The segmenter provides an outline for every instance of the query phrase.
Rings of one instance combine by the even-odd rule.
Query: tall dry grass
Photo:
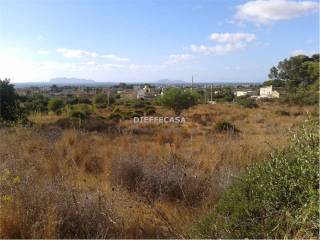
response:
[[[118,126],[122,132],[105,133],[71,129],[63,130],[57,126],[25,128],[0,128],[0,237],[5,238],[170,238],[187,237],[186,233],[189,227],[207,208],[208,199],[218,199],[226,187],[242,173],[248,163],[261,160],[274,148],[284,148],[287,143],[286,131],[307,117],[307,112],[312,109],[266,104],[256,109],[244,109],[231,104],[219,104],[211,106],[196,106],[185,113],[187,120],[186,125],[133,125],[131,121],[120,122]],[[222,121],[229,121],[241,131],[236,135],[215,131],[216,124]],[[279,114],[279,110],[286,110],[289,114]]]

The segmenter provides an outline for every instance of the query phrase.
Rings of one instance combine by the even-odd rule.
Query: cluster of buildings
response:
[[[280,96],[279,92],[275,90],[274,91],[271,84],[270,86],[262,87],[259,90],[259,96],[257,92],[258,91],[252,90],[241,90],[235,91],[235,96],[240,97],[244,96],[248,96],[256,99],[265,98],[279,98]]]
[[[119,94],[121,99],[153,99],[162,94],[163,94],[163,88],[152,86],[148,84],[146,84],[142,86],[140,85],[136,85],[131,89],[125,89],[119,90],[118,89],[117,94]]]

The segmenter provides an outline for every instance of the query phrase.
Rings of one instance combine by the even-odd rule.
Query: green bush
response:
[[[110,114],[108,118],[111,120],[119,121],[123,118],[122,117],[120,114],[116,113],[113,113],[111,114]]]
[[[215,128],[215,131],[220,132],[226,132],[234,134],[236,134],[240,132],[235,126],[227,121],[219,121],[221,122],[217,122],[214,128]]]
[[[90,115],[86,112],[80,111],[73,111],[70,113],[70,117],[72,118],[81,119],[79,120],[84,120],[88,118],[89,116]]]
[[[103,108],[108,106],[108,102],[110,105],[114,103],[115,101],[114,97],[110,96],[109,95],[109,99],[107,94],[97,94],[94,98],[93,100],[96,105],[100,108]]]
[[[255,99],[247,97],[238,97],[236,100],[237,103],[242,106],[246,108],[257,108],[258,106],[258,104],[257,104]]]
[[[156,114],[156,108],[152,106],[148,106],[147,108],[146,106],[145,113],[146,116],[151,116],[155,114]]]
[[[13,84],[10,84],[10,80],[6,79],[2,80],[0,78],[0,122],[12,122],[10,123],[21,121],[26,121],[25,112],[20,106],[19,99]]]
[[[197,238],[318,238],[319,230],[319,221],[318,223],[319,209],[318,203],[319,197],[319,148],[318,121],[308,121],[302,126],[300,130],[292,135],[292,144],[285,150],[271,154],[270,158],[248,168],[248,172],[240,179],[235,182],[224,194],[209,213],[194,228],[190,234]]]
[[[143,116],[143,112],[139,111],[130,111],[125,114],[125,119],[131,119],[135,117],[141,117]]]
[[[64,101],[61,99],[55,98],[53,98],[49,100],[48,105],[48,109],[53,112],[58,113],[64,106]]]
[[[315,90],[304,89],[300,88],[302,89],[298,89],[295,93],[289,93],[286,95],[281,99],[282,101],[283,102],[296,105],[314,105],[319,103],[319,94],[318,90],[314,91]]]
[[[163,106],[170,108],[174,111],[176,115],[180,115],[182,111],[191,107],[197,104],[198,98],[199,96],[194,92],[186,90],[184,90],[180,88],[171,88],[167,90],[161,98],[161,102]]]

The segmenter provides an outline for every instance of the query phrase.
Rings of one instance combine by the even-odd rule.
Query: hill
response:
[[[53,84],[79,84],[83,85],[84,84],[92,84],[97,83],[93,80],[84,79],[76,78],[54,78],[49,81],[49,82]]]

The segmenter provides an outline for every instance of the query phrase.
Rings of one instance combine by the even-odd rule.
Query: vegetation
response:
[[[18,99],[18,95],[17,95],[13,85],[11,84],[9,79],[0,80],[0,122],[4,121],[7,122],[16,122],[20,120],[25,121],[25,116],[23,110],[20,106]]]
[[[68,87],[51,86],[52,92],[28,95],[28,89],[18,96],[8,80],[0,81],[0,106],[5,106],[0,112],[1,121],[14,123],[0,125],[0,238],[234,238],[317,238],[319,229],[317,207],[319,174],[317,170],[319,153],[318,146],[319,137],[317,131],[318,123],[310,119],[319,117],[319,107],[314,105],[319,93],[316,88],[318,80],[310,80],[313,75],[309,74],[316,66],[309,62],[319,61],[314,57],[289,59],[295,68],[310,71],[305,79],[292,88],[293,73],[286,81],[280,72],[292,72],[285,64],[271,70],[270,83],[285,95],[281,102],[270,99],[256,101],[248,97],[234,98],[233,89],[229,87],[214,88],[212,97],[216,104],[198,104],[208,99],[207,93],[198,89],[175,88],[167,89],[164,96],[151,100],[116,98],[112,106],[108,107],[108,97],[99,89],[89,87],[80,91],[82,97],[75,96]],[[159,124],[153,123],[133,124],[132,117],[151,116],[161,118],[172,115],[172,109],[177,115],[182,113],[187,120],[184,124]],[[16,124],[26,112],[31,123],[26,127]],[[116,89],[132,89],[133,85],[119,84]],[[297,127],[308,119],[300,131]],[[135,98],[126,91],[124,96]],[[293,135],[287,136],[288,129],[292,131]],[[294,140],[289,146],[288,138]]]
[[[220,121],[216,123],[215,128],[216,131],[222,133],[220,132],[225,132],[233,134],[236,134],[240,132],[239,129],[237,129],[234,125],[227,121]]]
[[[224,88],[219,88],[214,91],[216,92],[213,96],[213,100],[219,102],[232,102],[234,98],[234,96],[233,91],[231,87],[222,87]]]
[[[58,98],[53,98],[49,100],[48,105],[48,110],[49,110],[58,114],[58,113],[60,114],[62,109],[64,106],[64,101],[62,99]]]
[[[176,113],[174,114],[180,115],[182,111],[196,105],[197,101],[197,97],[195,93],[188,91],[184,91],[183,89],[177,88],[172,88],[168,90],[167,90],[161,98],[160,100],[163,106],[170,108]]]
[[[236,102],[240,105],[246,108],[257,108],[258,106],[258,104],[257,104],[255,99],[249,97],[243,96],[245,97],[238,97],[236,98]]]
[[[311,121],[306,123],[298,132],[292,135],[292,143],[288,148],[282,151],[273,153],[268,160],[262,163],[257,163],[250,167],[245,175],[230,187],[210,212],[194,229],[194,236],[198,238],[318,238],[319,226],[318,220],[319,212],[318,204],[319,162],[319,147],[318,122]]]
[[[302,104],[311,105],[315,104],[319,102],[319,54],[315,54],[310,57],[303,55],[294,56],[279,62],[278,67],[272,67],[269,75],[270,81],[264,83],[264,85],[272,84],[276,87],[285,87],[286,93],[284,97],[284,101],[289,103],[296,104]]]
[[[36,124],[29,128],[0,128],[0,238],[186,238],[194,221],[210,210],[208,202],[213,202],[213,206],[225,191],[243,172],[249,162],[260,162],[272,148],[281,150],[287,146],[287,136],[283,133],[289,128],[295,126],[307,117],[307,113],[314,109],[309,106],[285,106],[280,103],[263,103],[255,111],[232,104],[198,105],[183,112],[186,118],[196,120],[186,124],[178,125],[132,124],[132,120],[125,120],[128,113],[145,114],[145,110],[153,107],[145,100],[142,108],[135,108],[122,104],[110,109],[99,109],[90,104],[78,104],[68,105],[63,108],[61,115],[49,114],[33,114],[28,117]],[[166,116],[170,111],[160,106],[155,106],[158,116]],[[242,127],[238,138],[226,133],[237,132],[236,127]],[[290,113],[292,117],[284,116],[276,113],[284,109]]]
[[[103,94],[101,93],[96,95],[95,94],[94,100],[93,100],[95,104],[99,107],[105,107],[114,103],[115,101],[115,99],[111,96],[109,96],[109,98],[107,94]]]

